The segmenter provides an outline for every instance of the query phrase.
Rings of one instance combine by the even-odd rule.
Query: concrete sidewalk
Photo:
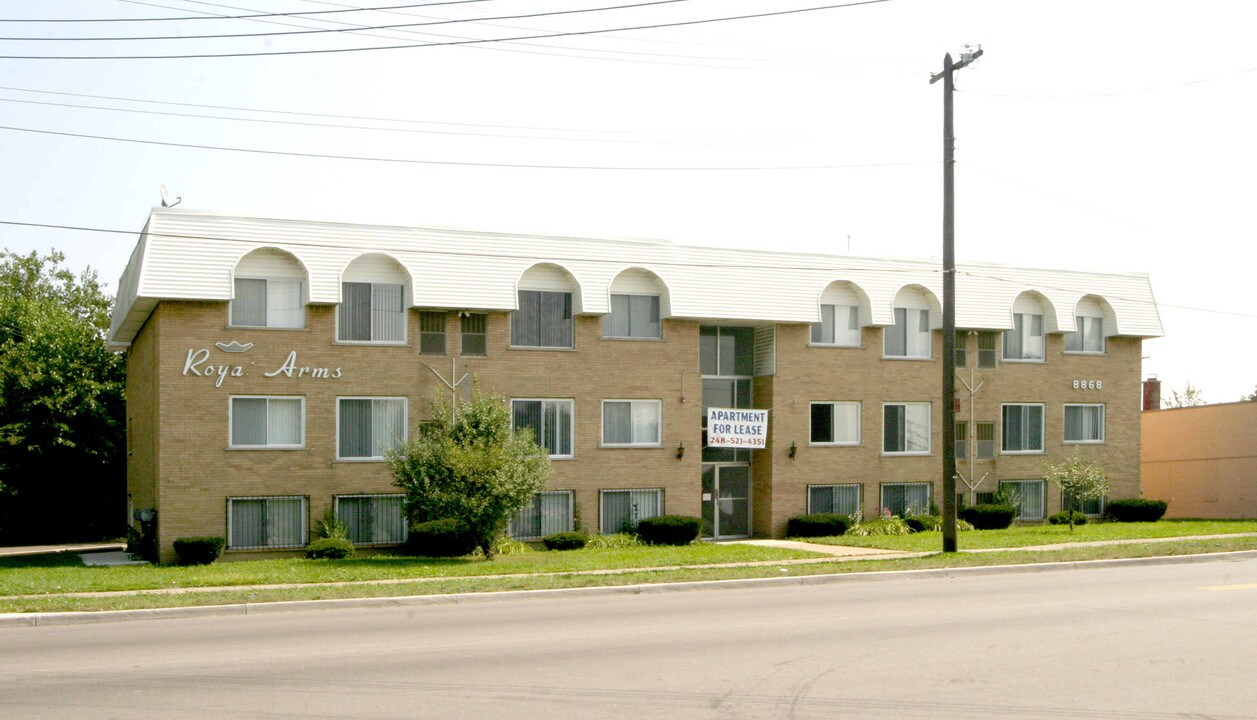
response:
[[[68,552],[78,553],[89,552],[123,552],[127,544],[118,542],[112,543],[87,543],[22,546],[0,547],[0,557],[49,554]]]

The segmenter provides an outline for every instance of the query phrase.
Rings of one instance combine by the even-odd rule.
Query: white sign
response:
[[[768,410],[707,408],[707,445],[711,447],[764,448],[767,440]]]
[[[210,362],[211,354],[208,348],[188,349],[182,374],[188,376],[213,378],[215,387],[221,387],[227,377],[243,377],[250,374],[242,364],[214,364]],[[288,378],[339,379],[342,374],[342,368],[315,367],[298,365],[297,355],[296,351],[290,351],[284,361],[274,370],[262,372],[263,377],[271,378],[282,376]],[[242,352],[253,346],[250,344],[242,350],[226,350],[223,352]]]

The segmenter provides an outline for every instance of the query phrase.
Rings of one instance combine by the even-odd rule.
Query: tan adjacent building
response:
[[[1167,518],[1257,518],[1257,402],[1233,403],[1150,411],[1142,413],[1142,469],[1144,497],[1168,501]]]
[[[515,425],[531,427],[553,458],[553,484],[511,523],[515,536],[529,539],[570,528],[613,533],[641,518],[662,513],[702,516],[709,537],[781,536],[788,518],[811,511],[923,513],[941,503],[941,278],[933,262],[729,250],[647,242],[277,220],[165,209],[153,211],[121,282],[110,341],[128,351],[128,493],[136,527],[155,533],[164,560],[177,537],[212,534],[227,538],[229,552],[299,548],[308,541],[313,524],[329,510],[345,520],[359,545],[396,545],[406,537],[401,503],[382,455],[428,416],[428,401],[465,373],[510,403]],[[1078,452],[1102,462],[1112,478],[1112,497],[1139,496],[1141,341],[1162,332],[1146,276],[1055,271],[972,264],[958,267],[957,427],[962,491],[970,503],[1012,482],[1028,521],[1059,509],[1059,492],[1043,485],[1041,465]],[[761,450],[705,447],[705,407],[768,410],[767,442]]]

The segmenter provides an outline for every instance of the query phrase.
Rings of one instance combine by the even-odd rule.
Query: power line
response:
[[[148,140],[5,126],[0,126],[0,130],[6,130],[63,137],[68,137],[160,146],[235,152],[253,154],[322,159],[345,160],[407,164],[528,169],[617,171],[761,171],[818,170],[901,166],[934,164],[934,161],[846,164],[734,166],[616,166],[504,163],[411,159],[387,157],[357,156],[270,150]]]
[[[464,46],[549,38],[583,36],[607,33],[688,26],[720,22],[790,15],[824,10],[837,9],[884,3],[893,0],[856,0],[851,2],[778,11],[633,26],[498,38],[475,39],[429,43],[413,43],[400,45],[265,52],[250,52],[203,54],[136,55],[74,56],[42,56],[0,55],[0,59],[17,60],[134,60],[157,59],[198,59],[322,54],[434,47]]]
[[[196,40],[307,35],[351,32],[344,28],[318,28],[298,30],[256,33],[247,33],[159,36],[60,37],[52,38],[30,37],[0,37],[0,41],[37,41],[50,42],[105,41],[115,42],[159,40]],[[641,2],[627,4],[595,7],[491,17],[470,20],[462,19],[447,19],[419,22],[369,26],[352,25],[356,31],[368,31],[481,22],[491,20],[510,20],[611,11],[687,2],[694,0],[648,0]]]
[[[438,2],[420,3],[366,8],[352,7],[343,9],[276,13],[258,13],[245,15],[208,17],[204,16],[117,18],[75,18],[71,19],[9,18],[0,18],[0,23],[105,23],[120,22],[125,23],[171,21],[206,20],[226,20],[249,19],[272,17],[288,17],[359,12],[392,11],[392,10],[489,2],[495,0],[443,0]]]
[[[1060,100],[1117,97],[1134,94],[1139,94],[1155,92],[1163,90],[1208,83],[1243,74],[1257,72],[1257,66],[1254,66],[1216,75],[1194,79],[1172,84],[1097,93],[1090,93],[1059,95],[1037,95],[1000,93],[965,90],[956,90],[972,95],[1018,99],[1047,100]]]

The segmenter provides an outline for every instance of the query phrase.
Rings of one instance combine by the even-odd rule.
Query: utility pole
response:
[[[943,72],[931,76],[930,85],[942,79],[944,83],[943,122],[944,155],[943,260],[943,356],[942,400],[943,404],[943,552],[957,551],[955,483],[956,472],[955,421],[955,269],[954,246],[954,156],[953,107],[954,73],[980,57],[984,53],[979,47],[976,51],[963,53],[960,62],[953,63],[950,53],[945,54]]]

